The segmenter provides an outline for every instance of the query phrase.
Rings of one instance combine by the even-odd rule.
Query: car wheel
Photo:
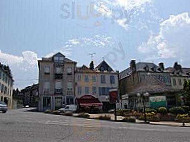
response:
[[[2,111],[2,113],[6,113],[6,111]]]

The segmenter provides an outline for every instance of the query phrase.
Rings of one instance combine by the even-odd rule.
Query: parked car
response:
[[[8,109],[7,104],[3,103],[5,102],[0,101],[0,111],[3,111],[1,112],[6,113]]]
[[[76,112],[77,110],[77,105],[67,105],[64,107],[59,109],[60,112]]]

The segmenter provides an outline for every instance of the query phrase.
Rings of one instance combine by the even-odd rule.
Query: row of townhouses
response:
[[[13,83],[14,81],[12,76],[11,71],[9,67],[0,63],[0,101],[4,101],[8,106],[10,108],[12,108],[13,100],[12,101],[13,87]]]
[[[109,93],[109,89],[117,89],[118,85],[118,73],[113,70],[105,61],[102,61],[95,69],[92,61],[90,67],[86,67],[84,64],[82,67],[77,67],[77,62],[70,60],[60,53],[58,53],[53,56],[49,58],[43,58],[38,62],[39,66],[39,97],[40,95],[39,104],[39,111],[43,111],[49,109],[54,110],[59,108],[65,105],[75,104],[77,99],[85,96],[87,97],[92,96],[99,99],[99,100],[103,105],[103,109],[109,109],[110,107],[108,95]],[[82,98],[85,99],[87,98]]]
[[[91,96],[96,99],[102,104],[103,110],[108,110],[114,107],[109,102],[109,89],[118,89],[120,102],[120,107],[124,108],[137,109],[142,107],[144,101],[138,97],[148,93],[148,97],[145,97],[145,103],[147,107],[151,107],[150,102],[150,97],[158,97],[165,98],[167,106],[168,107],[176,106],[178,102],[177,101],[176,96],[180,93],[183,88],[184,82],[190,78],[190,68],[182,68],[182,66],[177,63],[174,64],[174,67],[165,68],[164,63],[160,63],[157,65],[153,63],[143,62],[136,63],[134,59],[130,63],[129,68],[121,72],[114,71],[106,62],[107,61],[103,61],[95,68],[92,60],[89,67],[84,65],[81,67],[77,67],[77,62],[70,60],[60,53],[58,53],[53,56],[49,58],[43,58],[38,62],[39,66],[39,110],[44,111],[48,109],[54,110],[66,105],[81,103],[82,106],[90,100],[86,99]]]

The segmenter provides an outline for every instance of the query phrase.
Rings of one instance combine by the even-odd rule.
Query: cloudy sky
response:
[[[188,49],[190,44],[190,0],[53,0],[0,0],[0,62],[7,64],[11,67],[15,82],[14,87],[23,88],[34,83],[38,83],[38,71],[37,60],[43,57],[50,56],[57,52],[61,52],[70,58],[78,62],[78,66],[84,64],[88,65],[91,59],[90,53],[96,53],[93,58],[97,65],[103,58],[116,70],[122,70],[128,67],[131,59],[135,59],[138,61],[145,61],[158,63],[165,62],[166,66],[172,66],[176,60],[185,67],[190,67],[190,58]]]

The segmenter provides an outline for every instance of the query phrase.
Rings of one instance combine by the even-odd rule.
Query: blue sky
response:
[[[0,0],[0,62],[10,65],[15,79],[15,87],[23,88],[38,81],[38,71],[37,60],[43,57],[52,55],[57,52],[61,52],[70,58],[78,62],[78,66],[84,64],[89,65],[91,58],[89,53],[96,53],[93,59],[97,65],[103,58],[116,70],[122,70],[128,67],[131,59],[135,59],[138,61],[145,61],[158,63],[165,62],[166,66],[172,66],[176,60],[185,67],[190,67],[188,51],[190,43],[190,0],[101,0],[58,0],[54,1],[50,0]]]

